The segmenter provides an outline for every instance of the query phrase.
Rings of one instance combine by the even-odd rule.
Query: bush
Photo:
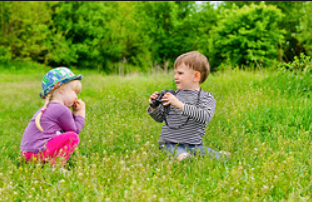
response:
[[[304,74],[311,74],[312,72],[312,60],[311,56],[307,56],[302,53],[301,52],[299,59],[296,55],[294,58],[294,61],[292,62],[286,63],[282,63],[279,65],[279,69],[280,71],[284,71],[286,70],[291,71],[295,73],[301,72]]]
[[[8,63],[11,59],[10,47],[8,47],[0,46],[0,63]]]
[[[245,6],[239,10],[234,4],[233,9],[224,11],[225,15],[221,17],[218,23],[211,33],[211,37],[209,43],[210,51],[213,64],[218,65],[226,61],[230,61],[231,66],[239,65],[240,66],[246,65],[247,66],[257,66],[258,68],[271,65],[272,61],[277,60],[278,53],[277,46],[283,41],[283,31],[278,29],[278,22],[282,19],[283,15],[281,11],[274,6],[266,6],[263,2],[259,5]]]

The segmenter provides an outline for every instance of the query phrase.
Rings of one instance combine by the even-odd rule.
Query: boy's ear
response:
[[[195,75],[194,80],[195,82],[199,82],[201,77],[201,75],[199,71],[195,71]]]

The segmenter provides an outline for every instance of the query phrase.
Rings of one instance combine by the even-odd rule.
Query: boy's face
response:
[[[178,90],[199,90],[199,82],[200,76],[199,72],[189,68],[183,63],[180,65],[174,70],[175,74],[174,79]]]

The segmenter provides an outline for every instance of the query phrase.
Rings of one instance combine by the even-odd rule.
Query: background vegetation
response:
[[[278,62],[291,62],[302,53],[306,55],[312,55],[311,24],[311,15],[312,3],[303,1],[272,1],[268,2],[250,1],[232,1],[220,2],[218,7],[216,2],[175,1],[149,2],[121,2],[111,1],[99,2],[47,1],[35,2],[1,1],[0,6],[0,62],[4,62],[12,60],[31,60],[53,67],[62,65],[84,69],[98,69],[109,73],[113,72],[122,74],[135,71],[145,72],[157,69],[170,69],[176,57],[182,53],[193,50],[198,50],[207,56],[214,70],[237,66],[241,68],[248,66],[259,68],[267,68]]]

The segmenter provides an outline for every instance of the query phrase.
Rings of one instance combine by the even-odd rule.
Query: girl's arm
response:
[[[83,127],[85,123],[85,121],[84,117],[80,116],[77,116],[73,115],[71,111],[67,108],[59,117],[58,120],[61,127],[65,132],[70,131],[76,132],[78,135],[79,133]]]

